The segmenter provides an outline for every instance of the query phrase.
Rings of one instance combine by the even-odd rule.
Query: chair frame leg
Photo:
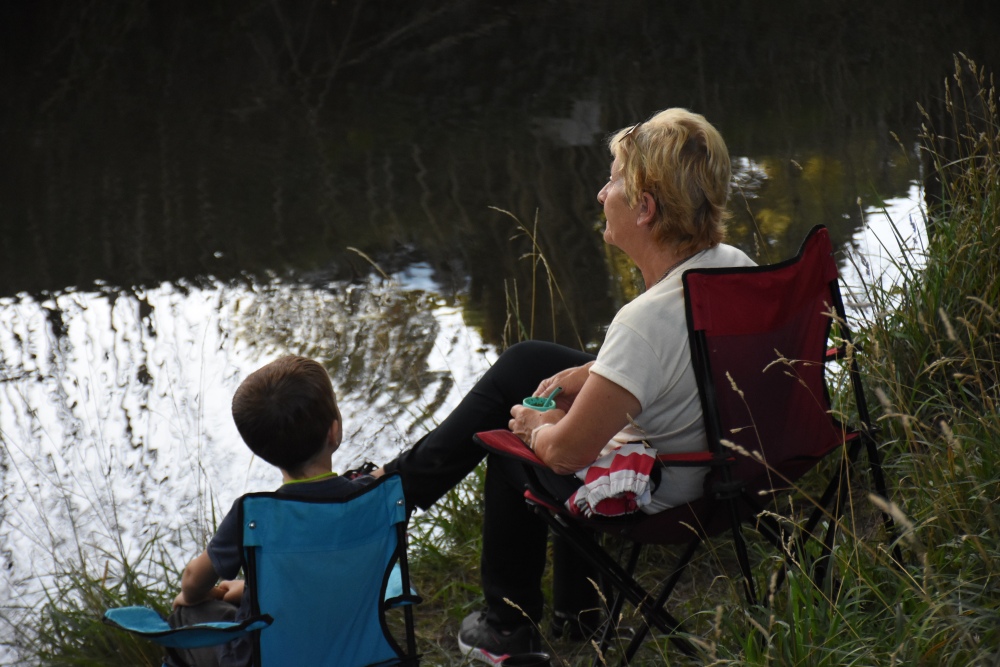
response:
[[[599,667],[603,662],[601,657],[606,651],[610,644],[612,635],[617,633],[617,624],[625,602],[625,598],[620,589],[616,589],[608,613],[608,617],[602,631],[598,646],[599,650],[593,661],[593,667]],[[642,551],[641,545],[634,543],[631,548],[625,570],[629,575],[633,575]]]
[[[668,580],[664,585],[648,613],[653,614],[663,609],[682,575],[703,541],[699,537],[691,541],[675,567],[673,572]],[[650,620],[645,613],[643,617],[645,621],[630,642],[624,654],[623,664],[629,664],[640,647],[650,629]],[[639,545],[636,545],[638,551]]]
[[[415,622],[412,604],[406,604],[403,609],[406,637],[406,652],[407,656],[406,663],[415,665],[419,664],[416,642]],[[404,588],[404,593],[408,591],[410,587],[409,568],[407,555],[407,537],[405,524],[400,522],[397,526],[397,540],[402,556],[399,561],[401,578]]]
[[[729,507],[733,542],[743,579],[744,594],[750,606],[757,606],[757,597],[745,538],[742,531],[742,523],[739,516],[739,512],[735,500],[730,499],[727,503]]]
[[[842,516],[843,505],[847,498],[850,470],[855,466],[863,446],[867,455],[875,491],[883,497],[888,497],[887,486],[881,468],[880,458],[875,440],[862,432],[861,437],[849,446],[846,458],[841,461],[836,474],[831,480],[803,528],[794,536],[794,548],[790,551],[780,540],[780,529],[772,518],[760,517],[760,522],[767,525],[768,531],[762,533],[785,554],[785,565],[778,574],[775,589],[780,588],[787,574],[787,567],[796,557],[801,563],[807,542],[814,538],[814,531],[823,517],[832,515],[831,525],[826,530],[822,544],[822,553],[816,563],[813,575],[814,584],[818,587],[823,586],[832,558],[832,551],[838,526]],[[887,534],[892,538],[895,534],[895,526],[891,517],[883,512],[883,521]],[[898,566],[903,562],[898,544],[893,540],[892,555]]]
[[[684,653],[689,656],[696,656],[695,648],[678,633],[684,632],[681,623],[662,607],[657,607],[651,604],[649,595],[638,583],[631,574],[601,548],[591,536],[578,527],[570,524],[561,517],[554,515],[542,506],[535,509],[552,529],[569,541],[579,553],[583,555],[609,579],[609,583],[618,591],[617,597],[621,596],[639,611],[648,624],[669,635],[672,642]]]
[[[881,463],[881,459],[875,439],[864,433],[862,437],[865,444],[866,453],[868,458],[870,471],[876,491],[882,498],[889,499],[889,494]],[[886,534],[892,538],[892,554],[896,564],[901,570],[904,566],[902,555],[898,542],[895,524],[891,516],[883,511],[882,516]]]

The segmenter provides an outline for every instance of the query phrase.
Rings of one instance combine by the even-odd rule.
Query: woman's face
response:
[[[609,180],[599,192],[597,198],[603,207],[606,219],[606,227],[604,231],[604,239],[606,243],[616,246],[627,252],[626,245],[632,233],[636,230],[637,208],[630,206],[627,199],[619,160],[616,156],[611,166],[611,172]]]

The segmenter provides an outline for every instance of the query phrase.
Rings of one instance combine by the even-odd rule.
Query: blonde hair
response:
[[[725,225],[730,216],[727,206],[731,176],[730,157],[724,141],[719,132],[702,116],[681,108],[672,108],[660,112],[638,125],[620,130],[608,140],[611,153],[619,161],[627,200],[631,206],[637,205],[643,192],[649,192],[657,203],[657,218],[652,224],[653,238],[659,244],[676,246],[678,252],[687,255],[718,244],[725,238]]]

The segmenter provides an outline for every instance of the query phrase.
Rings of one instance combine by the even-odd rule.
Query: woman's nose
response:
[[[598,202],[603,205],[606,197],[606,193],[607,185],[604,185],[598,193],[597,198]]]

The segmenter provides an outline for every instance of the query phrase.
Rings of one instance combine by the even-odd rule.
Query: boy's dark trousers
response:
[[[234,621],[239,607],[231,603],[218,600],[210,600],[197,605],[176,607],[167,619],[171,627],[180,627],[199,623],[229,621]],[[200,648],[188,649],[168,648],[163,664],[168,667],[219,667],[219,653],[220,647],[214,646]]]

